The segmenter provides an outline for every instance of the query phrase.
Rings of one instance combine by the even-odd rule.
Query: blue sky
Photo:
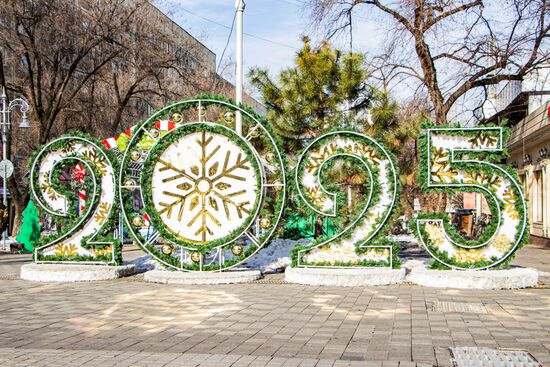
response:
[[[267,67],[275,73],[284,67],[291,64],[294,54],[301,44],[300,35],[304,33],[308,25],[308,18],[303,16],[303,7],[298,0],[246,0],[246,6],[244,18],[244,31],[258,37],[269,39],[275,43],[244,35],[244,65],[245,71],[254,66]],[[216,22],[230,27],[235,13],[234,0],[162,0],[154,3],[177,23],[201,41],[217,55],[218,63],[228,38],[230,30],[212,22]],[[234,60],[235,52],[235,29],[224,57],[224,61]],[[223,74],[231,80],[235,70],[228,70]],[[202,18],[212,20],[210,22]]]
[[[301,39],[304,34],[320,34],[311,27],[309,13],[303,4],[304,0],[245,0],[246,4],[244,19],[244,32],[252,35],[274,41],[270,43],[260,39],[245,35],[244,40],[244,67],[246,73],[253,65],[268,68],[273,77],[282,69],[291,65],[296,51],[301,47]],[[232,22],[235,11],[235,0],[158,0],[153,2],[177,23],[201,41],[215,53],[219,62],[221,56],[229,34],[229,27]],[[379,38],[382,33],[379,25],[359,20],[354,26],[354,50],[364,51],[371,50],[381,43]],[[224,57],[225,61],[234,60],[235,50],[235,31],[232,37]],[[224,71],[224,77],[234,81],[234,68]],[[346,40],[341,38],[339,47],[347,47]],[[227,26],[221,26],[213,22]]]

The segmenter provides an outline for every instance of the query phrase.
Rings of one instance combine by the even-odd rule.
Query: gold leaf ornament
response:
[[[487,260],[486,255],[482,252],[480,250],[474,249],[465,249],[461,248],[456,250],[455,259],[459,262],[467,263],[470,264],[474,264],[478,262],[483,260]]]
[[[55,246],[54,251],[56,255],[60,256],[69,257],[73,257],[78,255],[77,245],[73,244],[59,244]]]

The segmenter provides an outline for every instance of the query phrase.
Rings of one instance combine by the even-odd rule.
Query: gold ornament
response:
[[[191,260],[196,263],[199,263],[201,260],[202,256],[200,252],[193,252],[191,255]]]
[[[233,254],[235,256],[240,256],[243,252],[244,249],[242,245],[236,245],[231,248],[232,255]]]
[[[278,192],[282,190],[283,189],[283,185],[280,182],[276,181],[278,182],[274,182],[273,185],[274,190]]]
[[[142,227],[144,223],[144,221],[142,217],[141,216],[137,216],[133,218],[132,223],[137,227]]]
[[[249,131],[249,136],[253,138],[256,138],[260,136],[261,135],[261,131],[260,127],[251,127],[251,129]]]
[[[228,124],[230,124],[234,122],[235,121],[235,117],[234,113],[230,111],[226,111],[223,115],[224,121]]]
[[[141,159],[141,153],[137,151],[132,151],[130,155],[131,160],[136,161],[137,161]]]
[[[200,117],[201,115],[201,117],[206,115],[206,107],[202,105],[198,105],[200,106],[197,106],[197,110],[199,114]]]
[[[171,244],[166,244],[162,246],[161,250],[164,255],[170,255],[172,254],[174,250],[174,246]]]
[[[265,217],[260,220],[260,226],[261,228],[266,229],[270,227],[271,226],[271,222],[269,218]]]
[[[176,123],[178,123],[182,121],[183,119],[183,117],[181,113],[175,113],[173,114],[172,115],[172,121]]]
[[[275,154],[273,152],[269,152],[265,155],[265,159],[270,163],[273,163],[275,160]]]
[[[156,139],[157,138],[160,136],[160,133],[158,129],[156,128],[152,128],[149,132],[152,137]]]
[[[129,191],[133,191],[135,190],[135,186],[137,186],[136,180],[130,179],[124,182],[125,189]]]

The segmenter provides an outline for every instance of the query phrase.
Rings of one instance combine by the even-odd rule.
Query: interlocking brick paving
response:
[[[272,282],[216,286],[182,286],[144,283],[140,277],[105,282],[73,284],[35,283],[18,280],[0,280],[0,366],[223,366],[452,366],[451,348],[468,347],[527,350],[542,366],[550,366],[550,289],[499,290],[495,291],[423,288],[415,285],[400,285],[365,288],[313,287],[288,284],[274,284],[282,278],[277,274]],[[488,313],[454,312],[436,312],[432,306],[439,302],[483,304]],[[0,257],[0,274],[15,274],[18,268],[14,263],[19,257],[9,257]],[[550,255],[547,249],[541,256]]]
[[[32,283],[19,280],[0,281],[0,346],[9,361],[17,352],[29,357],[29,365],[44,365],[40,352],[73,354],[77,359],[93,356],[88,365],[104,366],[95,356],[129,353],[149,355],[147,366],[167,365],[169,357],[183,361],[186,355],[214,358],[221,356],[247,356],[255,359],[248,365],[277,365],[275,359],[290,366],[298,360],[305,365],[377,365],[403,365],[419,363],[447,366],[453,365],[449,347],[478,347],[523,349],[528,351],[543,365],[550,365],[550,289],[486,291],[472,291],[423,288],[418,286],[392,286],[365,288],[312,287],[286,284],[245,284],[218,286],[181,286],[143,283],[138,280],[72,284]],[[438,301],[449,302],[483,303],[489,313],[444,313],[432,311],[431,305]],[[134,360],[131,365],[145,365]]]

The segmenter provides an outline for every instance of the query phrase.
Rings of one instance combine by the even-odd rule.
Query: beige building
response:
[[[156,25],[158,29],[168,36],[171,42],[166,42],[161,46],[172,52],[177,52],[178,47],[187,47],[192,49],[195,57],[189,59],[189,66],[192,71],[197,73],[196,77],[210,82],[205,83],[209,88],[193,90],[189,97],[201,93],[210,93],[223,95],[228,98],[235,99],[235,86],[230,82],[216,72],[216,54],[208,48],[201,42],[176,23],[168,16],[152,4],[147,4],[145,11],[150,22]],[[251,107],[259,114],[266,115],[265,107],[255,99],[245,93],[243,96],[243,103]],[[142,111],[148,110],[147,105],[141,104]],[[175,72],[169,76],[176,78]]]
[[[511,81],[497,94],[493,96],[493,105],[485,106],[485,110],[493,108],[493,115],[487,120],[494,122],[506,118],[513,132],[507,144],[510,156],[505,163],[517,169],[527,202],[528,206],[531,237],[531,243],[550,245],[550,101],[550,65],[544,65],[533,70],[521,81]]]

